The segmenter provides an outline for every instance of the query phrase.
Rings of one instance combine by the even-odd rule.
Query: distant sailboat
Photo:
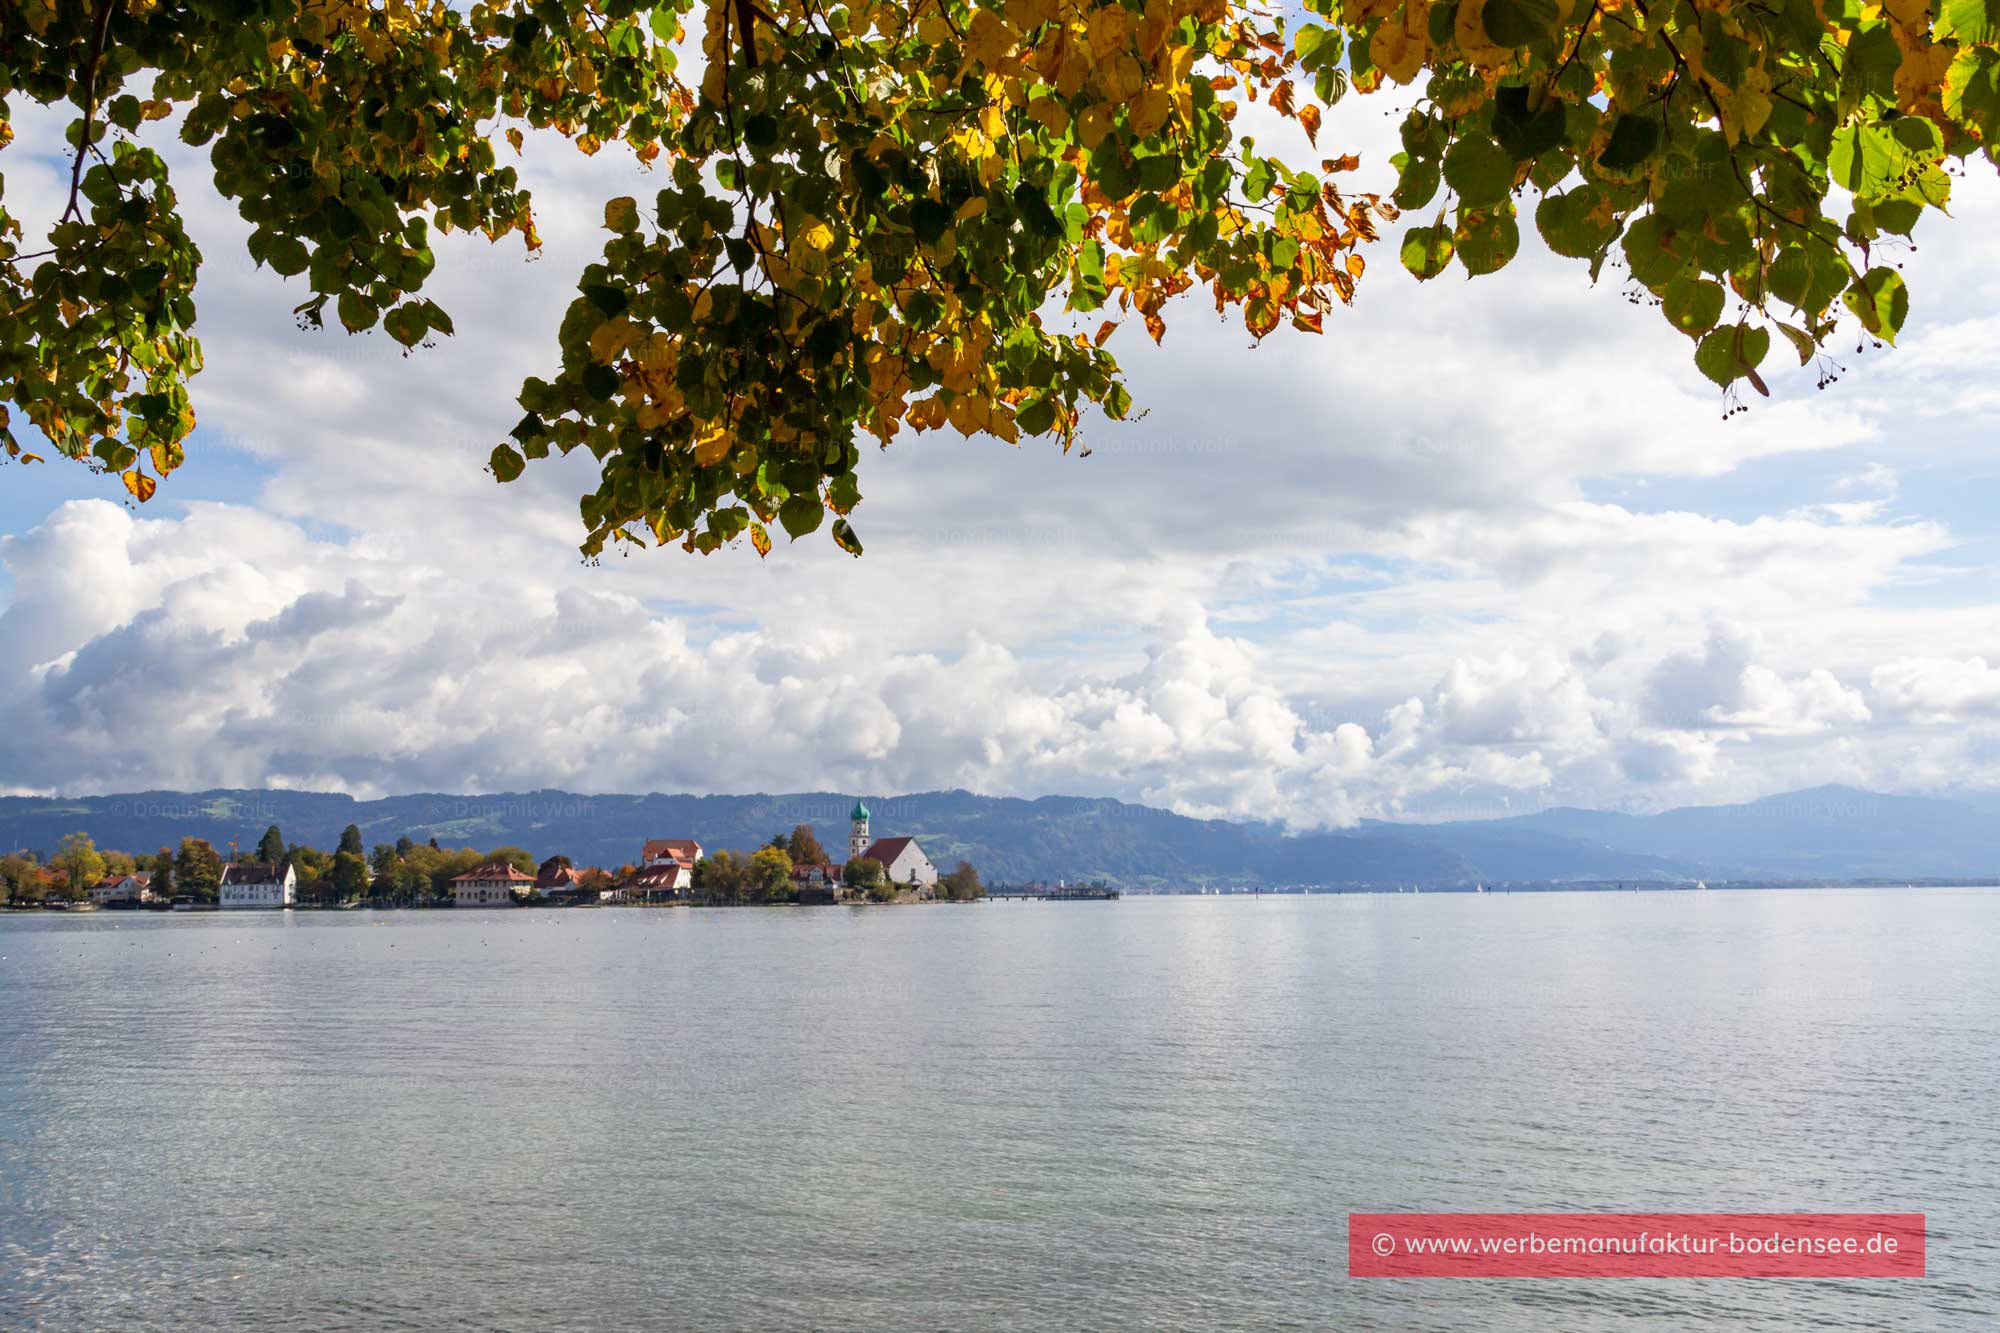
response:
[[[1699,881],[1698,879],[1695,889],[1698,891],[1706,891],[1708,886],[1706,885],[1705,881]]]
[[[1474,892],[1482,894],[1487,893],[1488,889],[1486,885],[1482,883],[1477,883]]]

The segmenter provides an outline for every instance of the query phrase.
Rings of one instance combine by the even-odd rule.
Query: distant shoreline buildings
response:
[[[978,899],[986,893],[975,870],[962,860],[948,877],[940,872],[915,835],[876,836],[865,801],[852,806],[844,860],[835,860],[807,822],[749,851],[709,851],[700,837],[647,837],[635,861],[612,869],[577,865],[564,853],[537,862],[526,848],[510,845],[484,852],[403,837],[365,852],[360,827],[349,824],[332,853],[285,841],[277,824],[266,829],[251,857],[238,857],[233,837],[224,856],[203,838],[189,836],[153,855],[98,850],[84,832],[70,835],[44,865],[33,851],[0,856],[0,905],[68,910],[284,910],[289,908],[416,907],[494,908],[532,905],[811,904]]]

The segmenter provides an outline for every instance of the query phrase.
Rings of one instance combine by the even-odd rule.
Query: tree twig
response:
[[[67,203],[58,222],[65,222],[81,217],[79,202],[80,185],[84,162],[91,144],[96,104],[96,84],[98,69],[108,35],[108,28],[115,0],[100,0],[89,56],[83,72],[84,94],[84,117],[82,131],[73,163]]]

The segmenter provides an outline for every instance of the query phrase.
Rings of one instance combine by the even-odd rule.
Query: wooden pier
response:
[[[1032,889],[989,889],[986,897],[997,900],[1047,901],[1093,901],[1116,900],[1122,895],[1118,889],[1080,889],[1072,888],[1060,889],[1036,888]]]

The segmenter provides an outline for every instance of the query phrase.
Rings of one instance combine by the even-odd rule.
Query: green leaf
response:
[[[1658,293],[1686,266],[1695,251],[1693,238],[1663,223],[1657,214],[1649,214],[1634,221],[1625,231],[1624,251],[1634,278]]]
[[[500,482],[511,482],[521,475],[525,467],[525,459],[510,445],[501,444],[492,451],[489,461],[489,466]]]
[[[1405,234],[1401,249],[1401,258],[1405,267],[1420,280],[1427,280],[1444,271],[1451,259],[1454,250],[1453,231],[1448,225],[1441,223],[1435,226],[1412,227]]]
[[[1855,313],[1870,334],[1892,344],[1906,319],[1908,311],[1908,292],[1901,276],[1894,270],[1884,267],[1875,267],[1850,286],[1842,300]]]
[[[1018,411],[1015,418],[1018,431],[1028,435],[1041,435],[1052,429],[1055,419],[1055,402],[1045,395],[1032,400]]]
[[[1908,153],[1887,130],[1875,125],[1849,125],[1835,131],[1828,157],[1828,169],[1832,180],[1862,199],[1877,195],[1900,176]]]
[[[1939,40],[1956,40],[1963,46],[2000,43],[2000,0],[1941,0],[1934,35]]]
[[[954,214],[950,207],[939,201],[925,197],[915,201],[911,210],[912,228],[919,241],[928,246],[935,246],[952,226]]]
[[[1270,192],[1275,176],[1271,161],[1263,158],[1252,158],[1244,178],[1244,195],[1251,202],[1261,202]]]
[[[1545,38],[1553,32],[1560,21],[1561,9],[1555,0],[1488,0],[1481,12],[1482,25],[1489,40],[1497,46],[1505,48],[1517,48]]]
[[[373,302],[360,293],[351,290],[340,293],[337,304],[337,311],[342,324],[350,333],[359,332],[373,327],[377,319],[377,309]]]
[[[1621,113],[1614,122],[1610,136],[1598,159],[1599,166],[1607,171],[1622,175],[1632,171],[1653,155],[1661,140],[1661,126],[1659,121],[1649,116]]]
[[[1399,181],[1393,195],[1393,200],[1399,208],[1406,210],[1422,208],[1434,198],[1441,182],[1441,167],[1437,161],[1428,159],[1411,159],[1402,168]]]
[[[862,544],[846,519],[837,519],[832,527],[832,535],[835,541],[842,549],[859,558],[863,551]]]
[[[383,322],[384,329],[399,343],[407,347],[421,342],[427,331],[427,325],[420,306],[413,302],[406,302],[389,311]]]
[[[1532,107],[1527,87],[1519,86],[1497,88],[1494,95],[1493,133],[1500,144],[1517,162],[1533,160],[1563,142],[1567,123],[1566,104],[1558,98],[1544,97],[1538,111]]]
[[[1697,347],[1696,366],[1707,377],[1723,388],[1754,370],[1768,351],[1770,339],[1768,331],[1739,324],[1718,329],[1708,334]]]
[[[630,195],[609,200],[604,207],[604,224],[607,229],[620,234],[630,234],[639,228],[639,215],[636,202]]]
[[[1564,193],[1545,195],[1536,209],[1536,226],[1546,244],[1557,254],[1577,258],[1594,258],[1619,234],[1618,220],[1599,221],[1596,215],[1604,200],[1598,186],[1585,184]]]
[[[824,518],[825,508],[817,495],[805,494],[792,496],[780,506],[779,519],[786,532],[795,539],[816,530]]]
[[[1445,154],[1443,172],[1445,180],[1458,195],[1462,206],[1481,207],[1497,203],[1507,196],[1513,185],[1515,159],[1494,140],[1482,135],[1470,135],[1457,140]]]
[[[1720,318],[1726,294],[1721,284],[1692,274],[1683,274],[1667,284],[1662,310],[1669,322],[1682,332],[1697,338],[1714,328]]]
[[[1460,209],[1455,254],[1470,275],[1476,276],[1493,273],[1510,261],[1518,250],[1519,228],[1512,208],[1510,204],[1479,210]]]
[[[306,247],[297,237],[281,235],[272,238],[269,244],[266,259],[274,271],[283,276],[292,276],[305,271],[309,264],[309,255]]]

